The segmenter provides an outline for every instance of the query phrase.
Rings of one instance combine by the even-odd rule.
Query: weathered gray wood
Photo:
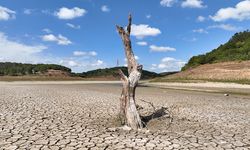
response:
[[[138,65],[134,56],[132,49],[130,37],[132,18],[130,14],[128,20],[129,21],[126,32],[123,27],[117,26],[117,30],[122,39],[126,56],[128,65],[128,71],[129,75],[128,77],[124,75],[124,73],[120,69],[119,72],[120,76],[123,83],[123,87],[121,96],[120,101],[120,116],[125,120],[125,124],[134,129],[143,128],[142,124],[141,119],[136,107],[135,98],[135,91],[141,76],[142,69],[142,65]]]

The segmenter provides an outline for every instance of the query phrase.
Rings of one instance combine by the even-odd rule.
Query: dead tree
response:
[[[133,53],[131,43],[130,37],[131,27],[132,18],[130,14],[127,21],[129,21],[125,31],[124,27],[116,26],[118,32],[123,42],[128,65],[128,72],[129,76],[127,77],[120,69],[119,72],[123,85],[122,94],[121,93],[120,104],[120,114],[121,118],[126,122],[124,123],[133,129],[137,129],[142,128],[142,124],[141,119],[136,107],[135,96],[135,91],[141,76],[142,70],[142,65],[139,65],[136,60]]]

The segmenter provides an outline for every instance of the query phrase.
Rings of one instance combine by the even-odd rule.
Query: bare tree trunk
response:
[[[134,56],[132,49],[130,37],[131,27],[132,18],[130,14],[128,19],[129,21],[126,32],[123,27],[117,26],[117,30],[122,39],[124,46],[125,53],[127,58],[129,77],[125,76],[121,69],[120,71],[119,69],[119,73],[123,82],[123,87],[121,96],[120,101],[121,102],[120,107],[120,116],[124,119],[126,124],[130,127],[134,129],[142,128],[142,124],[141,119],[137,110],[135,100],[135,91],[141,76],[142,69],[142,65],[138,65]]]

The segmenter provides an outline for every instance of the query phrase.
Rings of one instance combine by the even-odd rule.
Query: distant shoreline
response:
[[[58,76],[60,77],[54,76],[0,76],[0,81],[12,82],[17,81],[117,81],[120,79],[114,80],[110,80],[112,79],[102,77],[98,78],[91,78],[75,77],[62,77]]]
[[[140,82],[139,86],[146,87],[152,87],[164,89],[168,89],[180,91],[186,91],[216,93],[228,94],[239,95],[244,95],[249,96],[250,94],[250,85],[247,85],[235,83],[229,83],[213,82],[193,83],[188,83],[168,82],[164,83],[154,82],[144,81],[140,81]],[[10,82],[6,81],[0,81],[0,85],[48,85],[52,84],[59,85],[72,85],[97,84],[111,84],[122,85],[121,81],[78,81],[74,80],[76,81],[14,81]]]

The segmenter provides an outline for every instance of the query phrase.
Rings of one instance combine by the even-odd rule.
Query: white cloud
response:
[[[0,21],[3,20],[3,21],[7,21],[7,20],[15,18],[15,16],[16,12],[5,7],[1,6],[0,7]]]
[[[196,37],[187,37],[189,38],[186,37],[182,39],[185,41],[190,42],[194,42],[198,40]]]
[[[50,29],[46,28],[45,27],[42,31],[46,33],[52,33],[52,31]]]
[[[205,29],[199,28],[201,29],[194,29],[193,32],[196,33],[203,33],[207,34],[208,33]]]
[[[108,6],[107,5],[103,5],[101,8],[101,11],[106,12],[110,12],[110,10]]]
[[[176,51],[176,49],[171,47],[158,46],[154,45],[150,45],[150,51],[157,52],[163,52],[172,51]]]
[[[158,65],[156,64],[152,64],[150,70],[156,70]]]
[[[147,16],[146,14],[146,18],[149,19],[152,17],[149,13]]]
[[[77,61],[71,59],[65,58],[59,61],[60,66],[61,65],[62,65],[72,68],[79,67],[83,66],[82,65],[79,60]]]
[[[71,68],[73,72],[82,72],[95,69],[102,68],[106,67],[106,66],[105,62],[99,59],[95,60],[97,59],[87,59],[83,58],[85,59],[78,57],[68,57],[64,58],[58,58],[55,63],[56,64],[58,64]]]
[[[97,60],[97,61],[91,64],[91,66],[97,67],[103,65],[105,63],[101,60]]]
[[[91,57],[87,58],[79,57],[59,57],[55,56],[47,55],[42,52],[48,47],[41,45],[30,45],[15,41],[9,39],[4,33],[0,32],[0,61],[7,62],[11,62],[30,63],[34,64],[41,63],[54,64],[58,64],[63,65],[70,68],[75,72],[81,72],[94,69],[107,67],[106,66],[105,62],[99,59],[96,60],[95,58]],[[88,55],[95,55],[94,51],[90,51]]]
[[[54,15],[58,17],[60,19],[66,19],[64,20],[72,19],[83,16],[88,12],[86,10],[81,8],[75,7],[71,9],[69,8],[63,7],[58,10],[60,11],[55,12]]]
[[[31,9],[24,9],[23,13],[27,15],[28,15],[32,14],[33,10]]]
[[[250,18],[250,0],[246,0],[239,2],[235,7],[221,8],[214,16],[210,16],[211,19],[217,22],[224,21],[229,19],[233,19],[241,21],[245,20],[249,20]]]
[[[152,64],[153,67],[157,67],[157,64]]]
[[[69,40],[69,39],[65,37],[60,34],[57,36],[56,36],[52,34],[46,34],[48,35],[43,35],[42,38],[43,41],[53,42],[57,42],[58,45],[68,45],[73,43]]]
[[[166,57],[162,59],[160,63],[161,64],[155,65],[157,64],[152,64],[152,68],[157,69],[159,69],[161,73],[162,72],[178,71],[182,68],[180,67],[183,67],[184,66],[186,62],[184,62],[184,61],[169,57]]]
[[[71,67],[79,67],[81,65],[76,62],[71,60],[69,62],[68,60],[68,65]]]
[[[151,36],[156,36],[162,33],[161,32],[158,28],[149,27],[149,25],[144,24],[140,24],[138,25],[132,24],[131,29],[131,35],[134,36],[139,39],[143,39],[144,37]]]
[[[97,52],[93,51],[86,52],[84,51],[74,51],[73,54],[75,56],[96,56],[97,54]]]
[[[37,55],[47,48],[48,47],[46,47],[42,45],[29,45],[14,41],[8,39],[8,38],[4,33],[0,32],[0,52],[2,59],[2,61],[21,62],[37,61]]]
[[[228,31],[236,31],[241,29],[239,28],[229,24],[216,24],[218,25],[213,25],[208,27],[208,29],[215,29],[213,28],[222,29]]]
[[[144,41],[139,41],[141,42],[137,42],[136,44],[142,46],[147,46],[148,44],[148,43]]]
[[[139,60],[139,57],[135,55],[135,59],[138,60]]]
[[[96,56],[97,54],[98,53],[94,51],[90,51],[89,54],[91,56]]]
[[[53,15],[52,11],[51,13],[50,10],[46,9],[40,11],[42,12],[42,13],[47,15],[51,15],[52,14]]]
[[[88,53],[81,51],[74,51],[73,54],[75,56],[84,56]]]
[[[197,19],[198,22],[203,22],[207,19],[206,18],[202,16],[198,16]]]
[[[181,6],[184,8],[202,8],[207,7],[203,5],[203,1],[201,0],[186,0],[182,2]]]
[[[161,0],[160,3],[161,6],[166,7],[172,7],[175,2],[176,4],[177,0]]]
[[[82,27],[79,25],[75,25],[70,23],[66,23],[67,26],[74,29],[80,29]]]

